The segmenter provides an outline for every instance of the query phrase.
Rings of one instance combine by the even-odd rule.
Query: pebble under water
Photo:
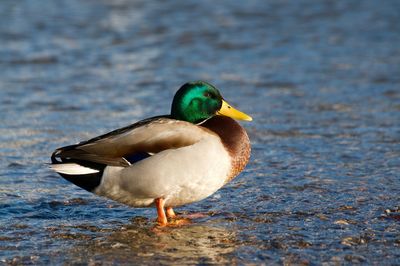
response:
[[[43,265],[96,264],[249,264],[320,265],[358,264],[399,265],[400,247],[400,34],[400,1],[282,1],[278,0],[224,1],[25,1],[3,0],[0,7],[0,264],[39,264]],[[49,157],[55,148],[84,140],[151,116],[168,113],[173,94],[185,81],[207,80],[218,87],[228,102],[254,117],[252,123],[241,123],[248,131],[253,149],[250,163],[241,175],[209,198],[177,209],[183,215],[201,214],[188,226],[161,228],[155,226],[156,210],[131,208],[91,194],[69,183],[48,169]]]

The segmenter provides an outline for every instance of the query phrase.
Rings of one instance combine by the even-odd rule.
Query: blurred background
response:
[[[361,1],[263,0],[237,1],[155,1],[1,0],[0,8],[0,264],[171,264],[318,264],[333,265],[347,263],[396,264],[400,255],[400,126],[400,1]],[[183,228],[154,229],[155,210],[130,208],[90,194],[67,182],[48,169],[49,156],[55,148],[80,141],[151,116],[168,113],[173,95],[182,84],[192,80],[205,80],[217,86],[228,101],[254,118],[252,123],[242,123],[249,133],[253,148],[251,162],[240,176],[208,199],[177,209],[181,213],[203,212],[206,216]]]

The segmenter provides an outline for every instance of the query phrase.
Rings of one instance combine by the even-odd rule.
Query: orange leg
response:
[[[158,199],[155,199],[155,204],[157,209],[158,219],[157,217],[157,222],[162,226],[166,226],[167,224],[167,218],[164,210],[164,206],[165,202],[164,199],[160,198],[156,198]]]
[[[168,218],[176,218],[176,215],[172,207],[167,207],[166,210],[166,214]]]

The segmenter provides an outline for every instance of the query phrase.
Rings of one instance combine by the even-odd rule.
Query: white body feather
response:
[[[148,158],[133,164],[128,167],[107,166],[104,171],[101,183],[94,191],[96,194],[107,197],[125,204],[136,207],[146,207],[153,204],[156,198],[165,198],[165,206],[172,207],[194,202],[201,200],[209,196],[223,186],[230,172],[231,166],[230,158],[228,153],[221,142],[218,136],[212,133],[207,133],[205,137],[192,145],[175,149],[169,149],[158,153]]]

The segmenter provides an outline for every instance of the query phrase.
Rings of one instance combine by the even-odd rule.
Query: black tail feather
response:
[[[73,175],[58,173],[60,175],[65,179],[78,186],[92,193],[94,189],[100,185],[104,170],[107,165],[83,160],[67,158],[61,156],[57,158],[57,155],[65,151],[72,150],[78,145],[72,145],[57,149],[53,152],[51,156],[51,160],[52,164],[75,163],[85,167],[89,167],[89,168],[98,170],[98,172],[96,173],[77,175]]]

